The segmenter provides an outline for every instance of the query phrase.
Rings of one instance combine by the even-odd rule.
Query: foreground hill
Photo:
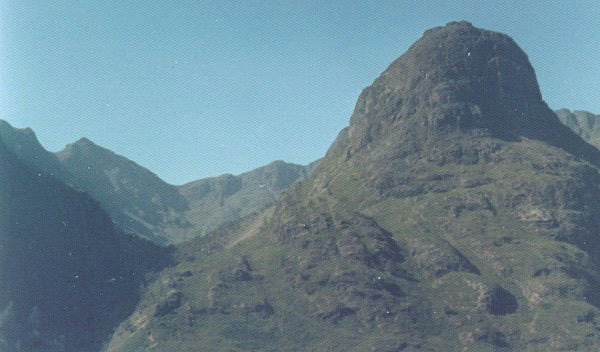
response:
[[[73,190],[53,177],[33,171],[24,165],[8,150],[0,138],[0,352],[43,352],[50,351],[63,352],[98,351],[116,324],[131,312],[138,299],[138,289],[147,271],[161,269],[168,261],[166,251],[133,236],[117,233],[110,219],[97,203],[84,193]]]
[[[596,115],[586,111],[577,110],[573,111],[566,109],[560,109],[556,111],[556,113],[562,122],[583,138],[589,143],[600,149],[600,115]]]
[[[600,270],[598,254],[600,243],[600,152],[563,125],[543,101],[534,72],[525,53],[506,35],[476,28],[465,22],[456,22],[429,30],[360,95],[348,127],[343,129],[312,176],[283,193],[275,205],[213,233],[180,246],[176,255],[177,265],[162,272],[159,279],[148,288],[134,314],[119,327],[105,351],[404,351],[600,351]]]
[[[135,233],[158,244],[163,245],[180,242],[206,233],[263,207],[274,200],[277,194],[298,180],[305,179],[315,165],[303,166],[278,161],[237,176],[229,174],[200,180],[181,186],[169,185],[149,170],[130,160],[96,144],[86,138],[81,139],[55,154],[48,152],[42,147],[31,129],[16,129],[0,119],[0,136],[5,142],[8,149],[16,155],[23,163],[47,176],[55,177],[78,189],[84,190],[100,203],[120,229]]]

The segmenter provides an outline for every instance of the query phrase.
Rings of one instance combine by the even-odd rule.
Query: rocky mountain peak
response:
[[[86,137],[82,137],[73,144],[78,145],[95,145],[91,140]]]
[[[403,54],[390,65],[371,85],[363,90],[358,100],[351,118],[349,127],[343,130],[328,154],[343,155],[346,159],[365,148],[379,155],[387,154],[391,158],[401,157],[421,151],[429,155],[433,147],[455,139],[456,135],[486,136],[515,141],[523,137],[539,140],[561,148],[578,157],[596,164],[600,163],[600,153],[560,123],[559,119],[542,99],[535,72],[526,54],[508,35],[478,28],[467,22],[461,21],[430,29]]]
[[[377,135],[401,128],[411,130],[419,135],[428,136],[449,131],[482,130],[498,136],[535,135],[555,120],[542,99],[534,70],[523,50],[508,35],[477,28],[467,22],[452,22],[444,26],[427,30],[420,39],[411,46],[408,51],[392,63],[373,84],[362,92],[351,119],[350,130],[355,148],[365,145]]]
[[[72,143],[67,144],[64,149],[58,152],[57,156],[62,159],[67,158],[74,153],[84,153],[88,154],[91,153],[95,155],[113,156],[115,154],[109,150],[99,146],[86,137],[83,137]]]
[[[0,137],[4,142],[7,148],[12,151],[18,156],[25,154],[30,155],[39,154],[43,149],[34,131],[30,128],[16,128],[14,127],[6,121],[0,119]]]
[[[43,170],[44,173],[56,175],[60,169],[57,158],[53,154],[46,151],[39,141],[34,131],[30,128],[16,128],[12,126],[4,120],[0,120],[0,139],[7,150],[19,159],[26,165],[37,170]]]

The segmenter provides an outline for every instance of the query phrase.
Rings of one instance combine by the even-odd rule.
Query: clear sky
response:
[[[0,0],[0,117],[17,127],[32,127],[45,147],[53,152],[84,136],[149,168],[167,181],[176,184],[224,173],[240,173],[278,159],[305,164],[322,156],[337,134],[347,124],[358,94],[428,28],[455,20],[468,20],[477,26],[510,34],[528,54],[537,72],[544,98],[552,108],[566,107],[600,113],[600,2],[596,0],[542,1],[514,0],[492,1],[336,0],[259,0],[217,1],[195,0]]]

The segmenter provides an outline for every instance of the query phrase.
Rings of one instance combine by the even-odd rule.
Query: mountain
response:
[[[24,164],[33,170],[41,171],[48,175],[70,180],[71,176],[67,174],[62,169],[59,161],[55,155],[45,150],[39,142],[35,133],[32,129],[28,128],[21,129],[12,127],[8,122],[0,119],[0,136],[5,148],[18,158]]]
[[[32,129],[16,129],[0,119],[0,134],[10,151],[29,167],[44,174],[55,177],[71,186],[85,191],[92,197],[97,200],[119,228],[128,232],[132,232],[161,245],[176,243],[204,234],[251,212],[262,208],[275,199],[277,194],[298,180],[306,178],[314,163],[307,167],[279,161],[238,176],[227,175],[199,180],[182,186],[169,185],[150,171],[134,162],[94,143],[85,137],[69,145],[56,154],[44,150]]]
[[[474,27],[468,22],[454,22],[429,30],[361,93],[347,128],[343,129],[312,175],[283,192],[271,207],[254,213],[215,232],[180,245],[175,254],[177,265],[162,272],[144,294],[134,314],[118,328],[104,351],[311,351],[594,351],[600,350],[600,260],[596,254],[600,245],[600,152],[563,125],[542,99],[534,71],[525,53],[506,35]]]
[[[556,111],[556,113],[562,122],[589,143],[600,149],[600,115],[596,115],[586,111],[576,110],[572,112],[570,110],[562,108]]]
[[[187,201],[179,193],[176,187],[166,183],[153,173],[134,162],[107,149],[100,147],[84,137],[76,142],[68,145],[56,155],[61,164],[74,178],[74,186],[86,190],[91,196],[99,201],[117,224],[125,230],[134,232],[159,244],[165,244],[172,241],[167,235],[170,229],[184,229],[192,226],[183,218],[182,213],[189,208]]]
[[[242,216],[262,208],[274,200],[277,194],[298,180],[306,178],[309,167],[277,161],[238,176],[229,174],[199,180],[180,186],[170,185],[148,170],[128,159],[95,144],[85,137],[56,154],[60,162],[76,179],[75,185],[89,192],[91,196],[99,201],[121,227],[139,234],[159,244],[168,244],[177,243],[202,235]]]
[[[131,312],[138,299],[138,288],[147,272],[160,269],[168,263],[168,252],[131,235],[117,233],[110,219],[97,202],[84,193],[74,190],[51,176],[34,171],[24,165],[6,148],[1,137],[0,142],[0,352],[97,351],[117,324]],[[33,151],[40,146],[24,145],[22,152]],[[24,129],[23,134],[31,135],[30,131]]]
[[[263,208],[274,201],[278,194],[300,180],[306,179],[318,161],[306,166],[276,161],[267,165],[237,176],[229,174],[203,179],[186,184],[179,187],[180,192],[189,203],[190,209],[186,214],[186,218],[192,223],[196,225],[194,229],[196,235],[204,235],[224,225]]]
[[[167,244],[163,228],[167,226],[176,227],[188,226],[179,214],[187,209],[187,203],[174,186],[168,184],[146,169],[136,163],[94,144],[90,140],[83,138],[72,144],[67,145],[65,149],[55,154],[47,151],[41,146],[34,132],[30,129],[16,129],[4,121],[0,121],[0,136],[5,142],[7,148],[29,167],[45,175],[55,177],[73,187],[85,191],[98,201],[120,228],[126,231],[134,232],[159,244]]]

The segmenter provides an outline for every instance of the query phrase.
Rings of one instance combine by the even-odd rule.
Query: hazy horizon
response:
[[[286,2],[279,5],[250,1],[237,6],[205,1],[176,5],[153,1],[140,8],[133,2],[82,3],[75,6],[65,1],[33,2],[4,0],[0,9],[0,48],[4,56],[0,68],[0,117],[16,127],[32,127],[44,147],[53,152],[83,137],[141,164],[171,184],[182,184],[196,179],[228,173],[240,174],[278,159],[303,165],[322,157],[340,129],[346,126],[359,93],[428,28],[456,20],[467,20],[480,27],[509,34],[528,53],[537,73],[544,99],[553,109],[566,108],[600,113],[600,73],[596,68],[600,47],[600,9],[592,0],[566,3],[509,2],[482,5],[471,0],[449,4],[439,1],[395,3],[387,0],[376,4],[357,2]]]

